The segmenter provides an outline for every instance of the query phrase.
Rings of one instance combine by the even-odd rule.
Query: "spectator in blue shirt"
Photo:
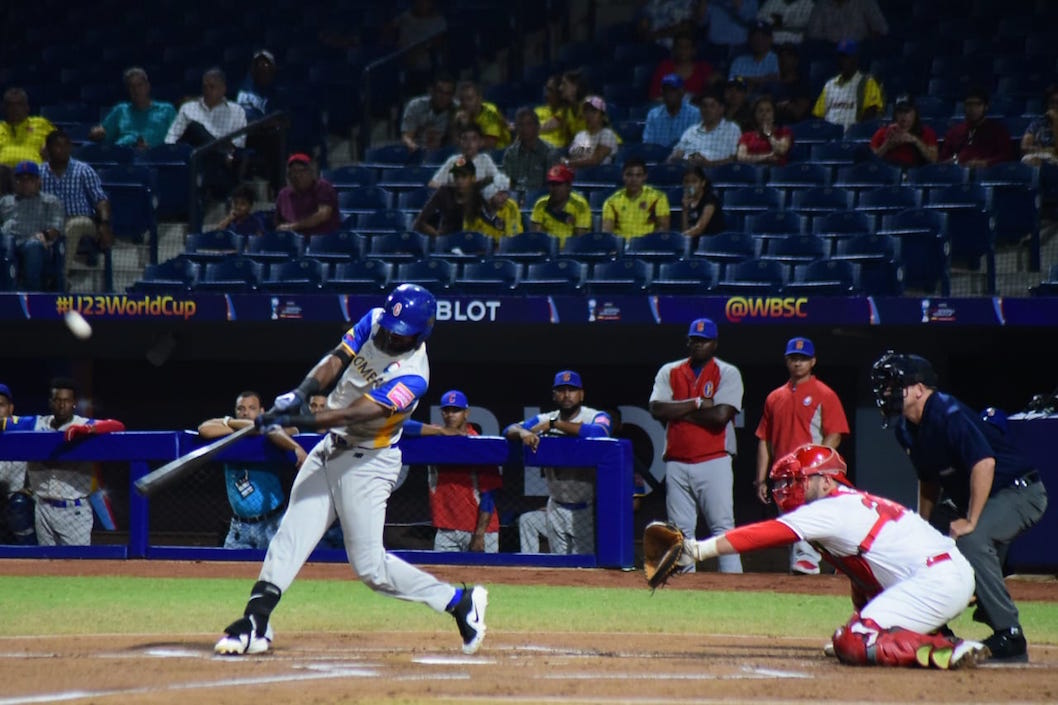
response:
[[[166,135],[176,116],[176,111],[172,103],[152,100],[151,87],[146,71],[138,66],[125,69],[123,79],[131,101],[119,103],[111,109],[100,125],[93,127],[88,136],[92,141],[104,141],[108,144],[132,147],[138,150],[144,150],[164,143]]]
[[[698,123],[701,119],[699,111],[684,100],[684,80],[677,74],[671,73],[662,78],[662,104],[651,109],[647,116],[642,138],[643,142],[671,147],[687,129]]]
[[[728,78],[733,79],[741,77],[746,83],[750,91],[755,93],[769,83],[777,80],[779,75],[778,57],[772,49],[773,43],[772,26],[767,22],[759,19],[753,26],[749,33],[748,41],[750,52],[738,56],[732,61]]]

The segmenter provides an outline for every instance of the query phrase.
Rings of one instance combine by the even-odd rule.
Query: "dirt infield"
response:
[[[637,633],[577,634],[559,631],[535,634],[505,633],[493,625],[481,654],[471,657],[462,655],[450,630],[422,633],[380,631],[367,634],[284,634],[273,653],[251,658],[222,658],[212,655],[212,634],[44,636],[0,638],[0,705],[57,702],[169,705],[186,702],[325,703],[547,702],[622,703],[791,703],[832,702],[1041,703],[1058,701],[1058,646],[1031,645],[1031,664],[946,673],[911,669],[850,669],[822,655],[819,639],[770,639],[717,635],[656,635]],[[254,578],[259,565],[252,563],[200,563],[69,561],[3,561],[1,575],[113,575]],[[641,588],[642,574],[616,571],[430,567],[441,579],[470,579],[496,584],[550,584]],[[798,578],[772,574],[721,576],[710,573],[682,577],[672,589],[727,589],[846,594],[847,581],[833,576]],[[1018,600],[1058,600],[1058,582],[1011,580],[1011,590]],[[349,579],[348,566],[311,564],[300,574],[303,579]]]

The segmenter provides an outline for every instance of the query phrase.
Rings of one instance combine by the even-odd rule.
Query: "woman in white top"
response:
[[[562,161],[572,168],[588,167],[612,163],[618,149],[618,139],[616,134],[608,125],[606,114],[606,103],[600,96],[592,95],[584,98],[583,115],[587,127],[575,135],[568,150],[568,158]]]

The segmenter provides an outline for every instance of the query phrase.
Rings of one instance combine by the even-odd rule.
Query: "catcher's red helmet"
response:
[[[840,455],[834,449],[821,445],[807,444],[786,455],[775,462],[770,472],[770,478],[773,483],[772,495],[782,512],[790,512],[804,504],[806,484],[809,477],[824,474],[833,475],[837,481],[843,484],[850,484],[846,477],[847,465]]]

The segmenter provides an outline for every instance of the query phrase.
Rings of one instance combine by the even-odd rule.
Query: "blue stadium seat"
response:
[[[856,294],[859,288],[860,271],[859,266],[847,260],[820,259],[813,262],[795,266],[793,279],[785,287],[783,293],[787,295],[848,296]]]
[[[518,288],[520,281],[522,265],[514,260],[499,258],[492,258],[477,262],[469,262],[463,265],[462,270],[453,284],[453,288],[457,293],[468,294],[501,295],[514,293]]]
[[[783,194],[780,190],[767,186],[756,186],[729,189],[724,192],[722,200],[722,208],[725,215],[729,213],[740,213],[744,214],[759,213],[770,210],[781,210],[783,206]]]
[[[321,293],[324,276],[324,264],[312,257],[301,257],[288,261],[277,261],[269,264],[267,275],[260,283],[260,288],[269,293]]]
[[[969,172],[967,168],[951,163],[934,163],[908,169],[907,174],[908,185],[921,188],[928,188],[967,183]]]
[[[994,220],[985,210],[960,208],[947,211],[949,232],[951,241],[951,257],[952,267],[964,268],[975,272],[981,270],[981,259],[985,261],[986,293],[992,295],[996,293],[995,244],[996,238]]]
[[[381,169],[381,173],[375,185],[397,192],[426,186],[437,170],[435,167],[419,166],[406,166],[404,167],[390,167]]]
[[[725,189],[760,186],[764,183],[765,169],[761,165],[736,162],[731,162],[712,168],[707,172],[715,189]]]
[[[659,231],[636,237],[630,238],[625,242],[624,251],[626,255],[649,261],[671,261],[688,257],[691,240],[678,231]]]
[[[985,186],[1021,186],[1035,189],[1039,187],[1039,169],[1020,162],[1002,162],[989,167],[975,169],[973,175],[973,181]]]
[[[409,231],[381,233],[372,236],[367,246],[366,257],[380,258],[392,262],[421,260],[427,257],[429,244],[428,237],[420,233]]]
[[[181,219],[187,216],[190,193],[190,177],[188,164],[192,148],[185,144],[161,144],[143,151],[135,156],[135,163],[148,166],[156,172],[157,211],[161,218]]]
[[[726,266],[723,277],[717,284],[715,288],[716,292],[722,295],[749,294],[764,295],[781,293],[786,281],[786,267],[777,261],[752,258]]]
[[[878,234],[866,234],[837,242],[838,251],[834,258],[858,264],[860,269],[860,286],[864,294],[876,296],[900,296],[903,292],[903,268],[900,262],[900,242],[894,238]]]
[[[99,117],[99,107],[81,102],[69,102],[40,106],[39,114],[54,124],[61,125],[72,123],[98,123]]]
[[[977,183],[961,183],[938,188],[930,188],[927,193],[925,206],[950,212],[954,210],[965,209],[981,210],[989,207],[987,188]]]
[[[575,170],[573,183],[575,188],[593,187],[610,188],[623,186],[621,164],[605,164],[592,167],[583,167]]]
[[[644,260],[633,258],[621,258],[623,259],[595,263],[586,282],[588,293],[593,295],[604,294],[634,294],[648,292],[653,272],[652,264]]]
[[[680,163],[659,163],[648,167],[647,172],[647,182],[653,186],[662,188],[666,186],[682,184],[683,176],[686,170],[686,166]]]
[[[645,125],[644,121],[635,119],[625,119],[614,122],[613,128],[623,142],[620,152],[625,160],[630,155],[637,154],[643,157],[645,161],[654,162],[665,160],[673,144],[663,145],[658,145],[650,143],[641,143]],[[650,159],[639,148],[645,146],[658,147],[666,153],[660,158],[656,156],[657,152],[652,152]]]
[[[992,205],[992,213],[995,219],[995,230],[997,242],[1006,244],[1015,243],[1027,245],[1029,249],[1030,267],[1031,271],[1040,271],[1040,246],[1039,195],[1035,190],[1021,186],[999,185],[990,187],[990,201]]]
[[[624,239],[612,233],[598,231],[567,237],[561,249],[561,255],[585,262],[596,262],[620,257],[623,251]]]
[[[150,189],[140,184],[111,184],[106,189],[111,208],[111,227],[115,237],[134,243],[148,242],[150,248],[151,263],[157,263],[157,248],[158,236],[154,197]]]
[[[869,143],[876,131],[887,123],[883,119],[877,118],[854,123],[849,126],[844,135],[843,140],[848,142],[864,144]]]
[[[839,141],[843,138],[844,130],[841,125],[834,124],[818,118],[809,118],[790,126],[795,143],[818,143]]]
[[[413,210],[418,211],[422,209],[433,194],[436,191],[424,185],[419,187],[400,191],[397,195],[396,207],[401,210],[409,211]]]
[[[708,293],[718,279],[719,273],[719,264],[703,259],[692,259],[658,263],[657,274],[650,285],[653,293],[661,295],[700,295]]]
[[[904,285],[928,291],[935,291],[939,283],[941,295],[950,295],[950,243],[946,213],[922,208],[913,208],[894,214],[883,216],[882,227],[877,233],[899,238],[901,242],[901,256],[904,267]]]
[[[584,284],[585,272],[587,265],[572,259],[559,258],[542,262],[532,262],[527,265],[525,276],[521,279],[520,289],[526,294],[577,294],[581,292]]]
[[[426,260],[398,263],[397,268],[396,279],[403,283],[417,284],[435,292],[449,289],[454,281],[457,268],[456,264],[440,258],[435,257]]]
[[[792,192],[790,209],[803,215],[818,216],[853,208],[854,192],[838,187],[826,186],[806,189],[798,189]]]
[[[244,245],[244,237],[231,231],[221,230],[214,230],[200,233],[191,233],[187,235],[184,252],[192,260],[199,263],[217,261],[233,254],[241,253]]]
[[[885,163],[878,160],[873,160],[838,169],[837,177],[834,182],[835,186],[860,189],[899,184],[901,179],[901,170],[897,167]]]
[[[347,165],[338,168],[323,170],[320,176],[337,189],[343,189],[355,187],[374,185],[377,179],[377,173],[376,169],[359,165]]]
[[[805,264],[829,255],[829,244],[818,236],[807,234],[791,234],[768,242],[767,250],[760,257],[761,259],[774,260],[792,267],[797,264]]]
[[[692,254],[696,257],[702,258],[722,264],[737,262],[758,256],[758,242],[748,233],[740,231],[726,231],[707,237],[701,237],[697,247]]]
[[[390,209],[384,209],[366,213],[357,213],[355,230],[363,234],[390,234],[403,231],[409,227],[409,218],[407,214],[398,210]]]
[[[860,191],[857,200],[856,209],[862,212],[875,215],[883,215],[921,206],[922,202],[922,192],[918,189],[906,186],[883,186]]]
[[[338,293],[355,294],[378,294],[386,290],[390,284],[392,269],[392,263],[377,259],[365,259],[336,263],[333,267],[333,271],[323,284],[326,290]]]
[[[193,284],[200,275],[200,266],[183,254],[159,264],[147,264],[142,275],[129,289],[129,293],[185,293],[190,292]]]
[[[394,204],[393,194],[384,188],[377,186],[364,186],[346,190],[338,190],[338,208],[344,215],[353,212],[368,212],[393,208]]]
[[[771,210],[749,216],[746,225],[746,229],[756,236],[767,235],[781,235],[805,233],[806,229],[804,217],[793,211]]]
[[[497,256],[522,262],[543,260],[554,257],[557,253],[558,239],[548,233],[539,231],[526,231],[518,234],[500,239],[496,251]]]
[[[255,261],[264,262],[279,262],[294,259],[300,256],[304,247],[304,239],[302,235],[291,231],[274,231],[246,238],[244,253]]]
[[[124,164],[129,164],[133,163],[134,152],[133,148],[99,143],[88,143],[75,150],[73,157],[81,161],[88,163],[97,169]]]
[[[455,233],[434,237],[432,251],[433,255],[455,262],[480,260],[491,255],[494,242],[492,238],[482,233],[473,231],[462,231]]]
[[[421,163],[423,167],[430,167],[435,169],[443,164],[454,154],[459,150],[454,146],[445,146],[430,150],[424,150],[422,153]]]
[[[860,210],[844,210],[826,214],[812,220],[812,233],[822,237],[847,236],[862,234],[873,233],[875,229],[874,217]]]
[[[671,145],[668,146],[651,143],[633,143],[622,145],[621,150],[621,157],[623,161],[631,157],[636,156],[641,158],[648,164],[663,164],[671,151]],[[648,175],[648,182],[655,183],[655,181]],[[642,132],[642,126],[640,125],[640,132]]]
[[[371,164],[388,165],[405,165],[416,164],[421,157],[421,152],[409,152],[406,146],[400,143],[369,147],[365,152],[363,161]]]
[[[151,189],[152,195],[158,192],[157,172],[149,166],[132,164],[118,164],[95,169],[105,189],[112,184],[124,184],[141,185]]]
[[[208,291],[228,293],[250,293],[257,290],[261,276],[263,265],[241,255],[230,255],[222,259],[206,263],[202,277],[192,285],[193,291]]]
[[[830,169],[822,165],[809,163],[802,163],[772,167],[767,182],[770,187],[793,189],[803,189],[828,186],[830,181]]]
[[[305,255],[324,262],[342,262],[360,258],[363,254],[364,244],[364,237],[354,232],[344,231],[339,232],[313,235],[309,238],[305,251]]]

